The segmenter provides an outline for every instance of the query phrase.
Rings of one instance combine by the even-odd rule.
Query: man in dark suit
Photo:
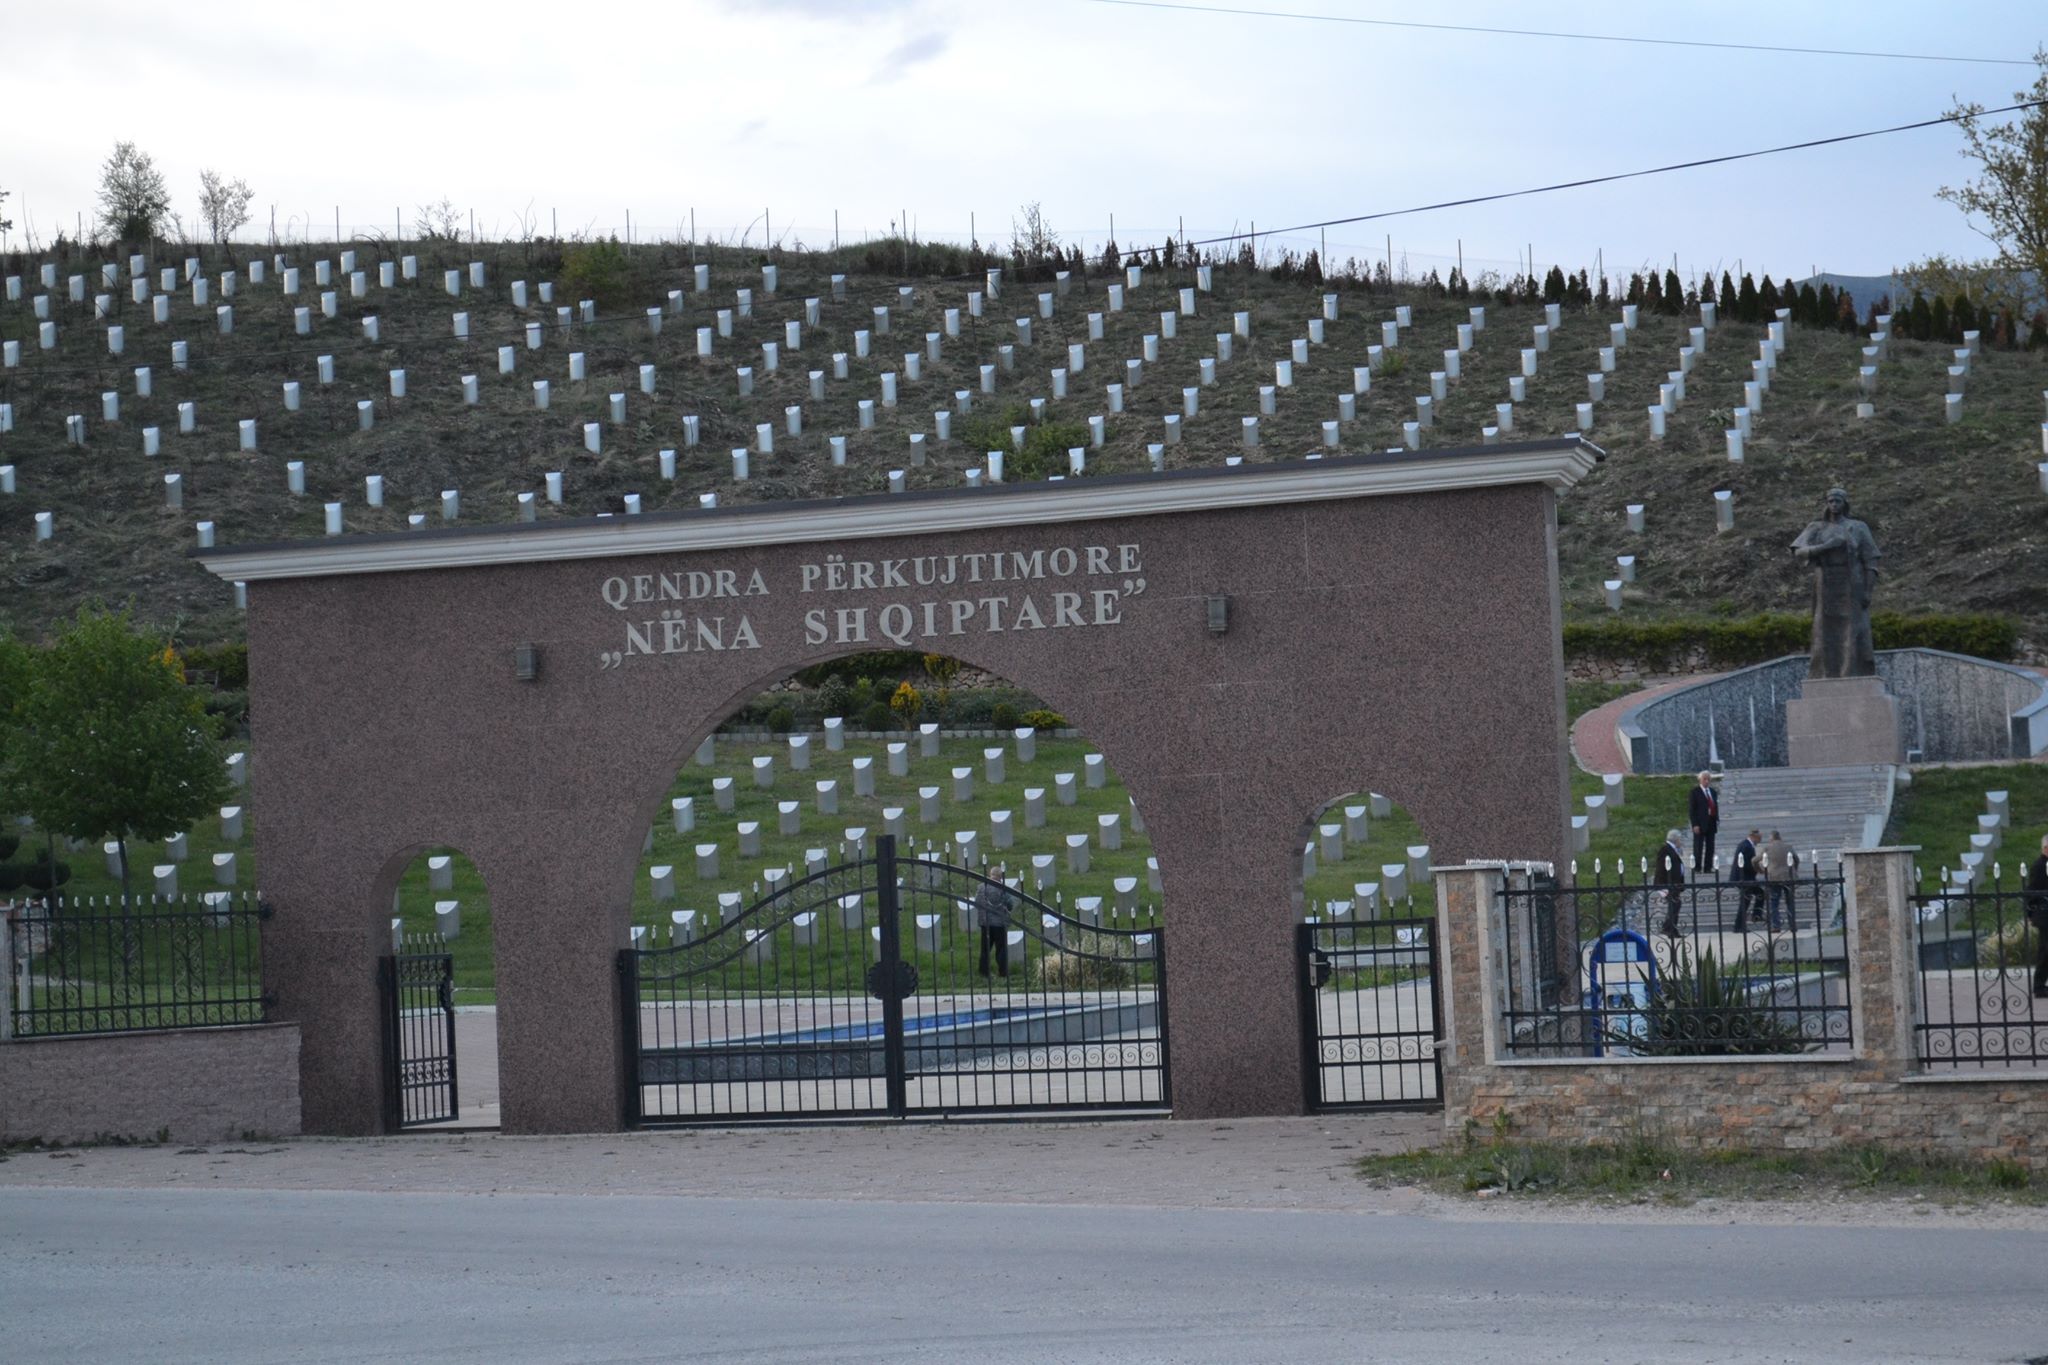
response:
[[[2031,862],[2025,886],[2025,911],[2034,928],[2039,945],[2033,980],[2032,994],[2036,998],[2048,997],[2048,836],[2043,836],[2040,855]]]
[[[1761,845],[1761,831],[1753,828],[1735,848],[1731,868],[1731,879],[1740,885],[1738,908],[1734,930],[1739,935],[1745,933],[1750,913],[1764,911],[1766,897],[1759,860]]]
[[[1692,869],[1695,874],[1710,873],[1714,870],[1715,840],[1719,820],[1718,793],[1712,788],[1710,771],[1698,772],[1698,785],[1689,793],[1689,821],[1693,835],[1693,850]]]
[[[1657,853],[1657,864],[1652,880],[1654,885],[1664,888],[1665,914],[1659,931],[1668,937],[1675,937],[1679,931],[1678,921],[1682,890],[1685,883],[1684,859],[1681,851],[1682,831],[1674,828],[1668,832],[1666,841]]]

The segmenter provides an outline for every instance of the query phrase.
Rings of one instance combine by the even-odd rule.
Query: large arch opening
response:
[[[1168,1101],[1163,1016],[1160,871],[1142,815],[1105,756],[1041,698],[949,655],[853,654],[805,668],[746,699],[680,764],[643,841],[630,912],[629,1106],[641,1123],[761,1116],[1165,1107]]]

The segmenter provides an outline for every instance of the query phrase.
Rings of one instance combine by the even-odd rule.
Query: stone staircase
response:
[[[1838,870],[1840,850],[1879,844],[1891,809],[1895,777],[1894,765],[1877,764],[1805,769],[1771,768],[1728,770],[1721,779],[1721,819],[1716,851],[1725,868],[1742,836],[1752,827],[1761,829],[1766,840],[1778,829],[1806,862],[1803,874],[1833,875]]]

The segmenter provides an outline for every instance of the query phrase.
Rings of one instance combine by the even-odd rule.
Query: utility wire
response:
[[[1990,109],[1948,115],[1891,127],[1816,139],[1764,149],[1700,159],[1634,171],[1580,179],[1513,191],[1475,196],[1386,211],[1330,219],[1261,231],[1258,235],[1268,237],[1446,209],[1493,202],[1615,182],[1837,144],[1959,122],[1965,119],[2047,107],[2048,100],[2036,100]],[[1204,246],[1238,241],[1252,236],[1247,232],[1186,242],[1184,246]]]
[[[1235,16],[1283,19],[1402,29],[1678,47],[1740,51],[1996,65],[2033,66],[2032,60],[1937,55],[1922,53],[1859,50],[1737,43],[1406,21],[1262,9],[1172,3],[1167,0],[1085,0],[1089,3],[1133,8]]]

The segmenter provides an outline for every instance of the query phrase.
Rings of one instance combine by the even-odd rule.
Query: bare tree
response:
[[[2048,285],[2048,103],[2048,55],[2048,47],[2034,54],[2040,72],[2030,89],[2016,93],[2014,103],[2034,103],[2014,121],[1987,127],[1982,123],[1982,103],[1960,103],[1949,113],[1956,118],[1965,142],[1960,154],[1982,167],[1981,176],[1959,187],[1942,187],[1937,196],[1959,207],[1971,220],[1971,226],[1995,246],[1998,254],[1986,264],[1990,272],[2005,276],[2006,288],[2038,297]],[[2033,279],[2022,286],[2018,276],[2031,272]]]
[[[1020,206],[1019,215],[1013,219],[1012,251],[1028,263],[1038,263],[1055,257],[1059,249],[1059,238],[1045,218],[1039,200]]]
[[[231,181],[210,169],[203,169],[200,174],[201,189],[200,206],[202,224],[216,246],[224,246],[231,234],[250,221],[249,207],[254,193],[240,177]]]
[[[119,141],[103,166],[99,192],[101,225],[118,239],[134,242],[151,241],[158,233],[170,209],[171,194],[163,176],[154,165],[153,158],[138,149],[133,142]]]
[[[449,198],[445,198],[437,204],[418,206],[415,224],[416,237],[424,241],[454,241],[460,238],[462,215]]]
[[[11,231],[13,226],[11,220],[0,218],[0,232],[4,232]],[[4,201],[8,196],[9,192],[5,191],[0,191],[0,205],[4,205]]]

